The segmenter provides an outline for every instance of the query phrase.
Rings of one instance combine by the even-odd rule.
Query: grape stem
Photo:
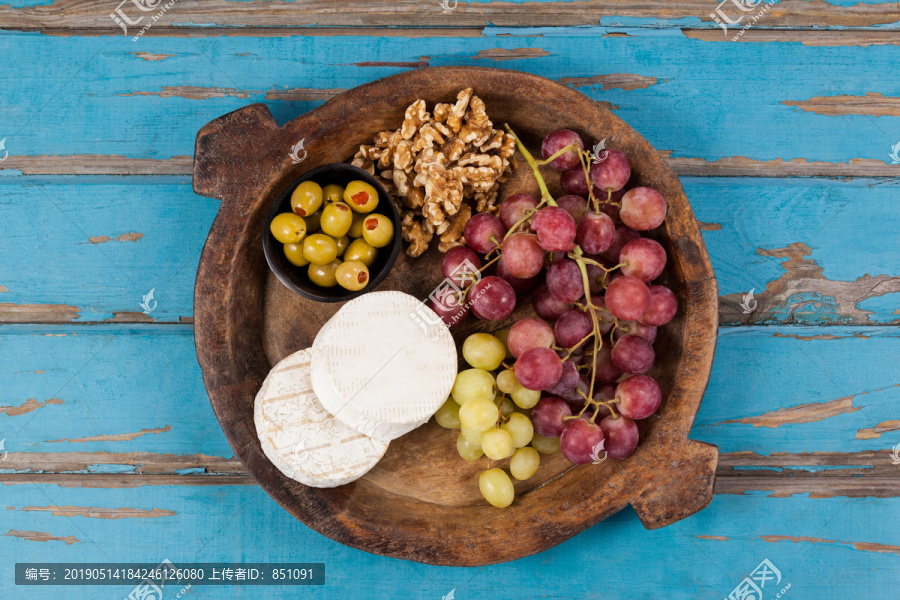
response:
[[[547,165],[560,156],[565,153],[569,151],[575,151],[580,153],[582,151],[576,146],[578,145],[574,143],[566,146],[549,157],[545,159],[539,161],[535,161],[536,165],[542,166]]]
[[[599,213],[599,202],[593,192],[594,186],[591,180],[590,175],[591,154],[587,151],[582,151],[578,153],[580,162],[586,180],[589,196],[589,205],[593,206],[595,213]]]
[[[545,201],[552,206],[558,206],[549,192],[545,182],[539,171],[539,167],[533,156],[518,137],[512,130],[508,124],[505,124],[505,128],[509,134],[514,138],[517,148],[531,168],[534,174],[541,192],[542,203]]]
[[[563,361],[568,360],[575,351],[581,347],[583,343],[584,343],[593,336],[595,335],[595,331],[591,331],[583,338],[573,346],[567,349],[567,354]]]
[[[516,232],[519,227],[523,224],[530,220],[532,216],[538,212],[538,210],[546,203],[543,199],[540,203],[533,208],[526,210],[525,215],[510,228],[504,236],[504,241],[511,235]]]

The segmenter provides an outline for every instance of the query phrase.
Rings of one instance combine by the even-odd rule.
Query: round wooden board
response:
[[[711,499],[717,456],[716,447],[686,439],[709,378],[717,327],[717,289],[702,237],[678,179],[647,142],[615,116],[576,91],[532,75],[496,69],[451,67],[411,71],[354,89],[279,128],[263,104],[252,105],[211,122],[199,132],[196,145],[194,191],[224,200],[201,257],[195,291],[195,333],[198,358],[214,410],[237,456],[270,495],[310,527],[339,542],[370,552],[434,564],[475,566],[511,560],[554,546],[631,503],[647,528],[661,527],[701,510]],[[507,509],[493,509],[482,500],[477,485],[478,472],[499,464],[485,458],[471,463],[457,457],[454,432],[443,430],[432,422],[393,442],[384,458],[369,474],[352,484],[332,489],[309,488],[284,477],[261,452],[253,421],[253,398],[269,369],[284,356],[311,345],[317,331],[341,305],[311,302],[291,293],[267,270],[261,248],[261,224],[271,202],[301,172],[319,165],[346,160],[378,131],[397,129],[407,105],[422,97],[429,104],[451,101],[466,86],[483,99],[494,125],[508,124],[532,147],[553,128],[566,127],[580,132],[586,141],[601,140],[628,153],[634,167],[630,185],[650,185],[660,190],[670,203],[666,224],[653,235],[665,246],[670,258],[663,278],[680,299],[679,315],[663,328],[655,344],[658,359],[653,371],[665,394],[660,413],[641,423],[642,441],[636,453],[627,459],[575,467],[560,455],[544,456],[537,476],[516,484],[517,501]],[[376,290],[398,289],[424,299],[441,280],[439,251],[434,247],[418,259],[401,255],[387,279]],[[471,319],[453,332],[458,342],[474,331],[498,330],[533,312],[525,296],[508,322],[488,324]],[[520,191],[539,195],[526,165],[501,187],[501,198]],[[287,152],[302,138],[309,153],[305,162],[293,166]],[[559,195],[558,179],[549,168],[546,173],[553,195]]]

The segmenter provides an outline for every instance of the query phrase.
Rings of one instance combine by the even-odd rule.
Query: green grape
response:
[[[510,394],[514,403],[521,408],[529,409],[534,407],[540,399],[540,391],[528,389],[520,386]]]
[[[457,449],[459,454],[463,459],[471,461],[481,458],[484,454],[482,450],[479,446],[471,444],[466,440],[463,434],[461,433],[457,439]]]
[[[479,477],[479,487],[482,494],[487,501],[492,505],[499,508],[504,508],[508,506],[513,502],[515,494],[513,485],[509,477],[505,472],[498,468],[494,468],[483,472]]]
[[[515,406],[512,401],[507,398],[500,398],[500,407],[501,413],[504,418],[509,417],[515,410]],[[495,403],[499,400],[495,397]]]
[[[461,434],[469,444],[475,446],[479,448],[481,447],[481,442],[484,432],[482,431],[476,431],[466,428],[465,426],[461,426]]]
[[[460,405],[455,402],[452,398],[449,398],[436,412],[434,416],[437,423],[442,427],[449,429],[460,429],[461,425],[459,415]]]
[[[501,341],[496,337],[490,334],[484,333],[476,333],[467,337],[463,345],[462,352],[464,359],[473,367],[488,371],[492,371],[498,368],[505,357],[506,351],[505,347]]]
[[[494,426],[498,417],[498,408],[492,401],[484,398],[474,398],[464,403],[460,409],[459,414],[461,425],[471,430],[484,432]]]
[[[511,435],[505,429],[490,429],[484,433],[481,442],[481,447],[485,455],[492,460],[501,460],[509,457],[515,449]]]
[[[543,454],[554,454],[560,451],[560,437],[545,437],[535,433],[530,444],[539,452]]]
[[[456,402],[462,405],[467,401],[475,398],[488,399],[494,398],[495,394],[494,388],[495,384],[495,380],[489,372],[479,369],[469,369],[460,372],[456,377],[451,393],[452,396]]]
[[[509,327],[495,332],[494,334],[501,342],[506,350],[505,353],[505,360],[511,360],[515,359],[509,349],[507,340],[509,332]]]
[[[525,415],[518,413],[514,413],[509,416],[509,420],[500,427],[509,433],[516,449],[527,446],[531,442],[534,433],[532,421]]]
[[[502,371],[497,375],[496,382],[499,389],[504,393],[511,394],[521,386],[516,379],[514,371],[508,369]]]
[[[527,480],[535,474],[540,465],[540,455],[534,448],[528,447],[523,447],[516,450],[510,462],[510,471],[513,477],[520,481]]]

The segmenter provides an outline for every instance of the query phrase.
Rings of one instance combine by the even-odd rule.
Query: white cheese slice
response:
[[[269,373],[255,399],[254,415],[257,432],[263,450],[272,463],[288,477],[306,485],[316,487],[334,487],[354,481],[370,470],[386,452],[389,443],[371,438],[351,428],[327,412],[313,392],[310,379],[310,349],[305,349],[290,355],[277,364]]]
[[[320,331],[314,342],[311,371],[313,388],[326,410],[352,428],[375,438],[387,441],[397,438],[425,423],[449,396],[457,371],[457,351],[449,330],[434,312],[414,297],[396,290],[365,294],[345,304]]]

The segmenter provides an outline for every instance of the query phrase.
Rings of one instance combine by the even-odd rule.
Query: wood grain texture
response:
[[[256,486],[149,486],[120,490],[39,485],[3,485],[0,509],[0,552],[20,562],[67,562],[152,561],[167,557],[176,564],[193,560],[224,561],[325,561],[327,585],[302,588],[275,586],[264,588],[265,598],[281,600],[303,597],[319,600],[364,592],[369,598],[394,598],[401,580],[410,597],[439,599],[455,588],[456,598],[483,598],[487,588],[492,600],[537,600],[551,596],[568,600],[587,598],[657,598],[661,593],[676,599],[724,598],[767,557],[782,572],[782,586],[792,584],[785,597],[843,600],[867,589],[875,597],[889,594],[900,581],[892,548],[900,546],[899,499],[771,497],[767,494],[717,495],[707,509],[671,527],[647,532],[634,512],[628,508],[559,546],[520,561],[472,569],[462,569],[417,565],[361,552],[333,542],[296,521]],[[163,518],[111,520],[56,516],[46,512],[25,512],[22,507],[47,505],[47,495],[63,506],[170,510],[176,514]],[[246,589],[195,585],[187,596],[207,600],[246,597]],[[71,535],[82,543],[38,542],[3,534],[11,530],[41,532],[61,539]],[[604,553],[604,568],[623,575],[619,577],[595,577],[598,550],[612,543],[628,551]],[[16,587],[16,599],[47,600],[47,588]],[[73,600],[96,599],[96,587],[67,587]],[[134,586],[104,588],[124,599]],[[636,571],[635,563],[653,565]]]
[[[184,28],[196,23],[208,26],[254,27],[317,26],[360,27],[383,26],[482,27],[492,24],[506,26],[573,26],[595,23],[631,22],[637,20],[664,26],[699,25],[719,29],[711,15],[718,6],[700,0],[658,1],[637,3],[621,0],[527,1],[449,2],[452,11],[444,12],[437,1],[409,0],[342,0],[329,3],[250,0],[238,3],[221,0],[181,0],[157,20],[154,28]],[[761,27],[872,27],[896,23],[898,19],[895,3],[863,3],[848,5],[817,0],[784,0],[774,9],[762,11],[766,4],[760,4],[761,17],[754,22]],[[121,31],[108,16],[111,8],[96,0],[57,0],[48,5],[44,3],[9,4],[8,0],[0,8],[0,27],[30,30],[68,29],[102,29],[121,35]],[[730,20],[744,17],[749,21],[756,13],[731,8]],[[133,7],[128,16],[135,21],[142,13]],[[721,9],[729,14],[727,5]]]
[[[86,173],[137,174],[188,174],[194,133],[210,119],[254,102],[264,102],[280,124],[320,105],[330,95],[425,62],[432,66],[503,66],[559,80],[601,82],[576,88],[622,117],[662,152],[679,175],[772,176],[846,176],[899,177],[900,164],[892,164],[891,149],[900,139],[900,125],[895,117],[864,114],[818,115],[783,103],[838,96],[865,99],[868,93],[897,98],[900,81],[895,65],[900,61],[900,46],[806,46],[791,40],[725,44],[685,37],[680,30],[622,27],[629,37],[609,37],[610,28],[492,28],[475,38],[438,37],[411,40],[387,35],[258,37],[148,38],[135,42],[125,38],[50,38],[39,35],[0,36],[0,76],[17,82],[16,92],[0,97],[8,157],[0,166],[3,175]],[[635,81],[657,80],[644,88],[604,87],[604,79],[625,74]],[[478,55],[514,52],[518,49],[539,50],[541,55],[496,61]],[[16,65],[42,63],[42,78],[20,77]],[[145,61],[138,52],[172,56],[160,61]],[[304,57],[303,70],[285,57]],[[571,51],[589,45],[595,53]],[[40,125],[32,116],[42,110]],[[783,77],[788,64],[792,77]],[[58,58],[45,62],[48,53]]]
[[[0,322],[63,323],[144,322],[175,324],[192,318],[193,277],[205,238],[220,202],[194,195],[184,178],[166,177],[54,178],[0,178],[0,218],[10,224],[8,245],[0,246],[0,257],[11,266],[0,272],[0,282],[7,290],[0,294]],[[900,230],[900,206],[894,201],[900,187],[896,182],[862,178],[849,180],[757,178],[681,178],[683,186],[701,225],[720,288],[720,323],[724,325],[797,323],[881,325],[900,322],[896,290],[900,267],[896,253],[886,251]],[[131,231],[144,234],[138,242],[90,244],[89,238],[99,234],[117,236]],[[758,307],[746,315],[739,304],[752,288]],[[152,288],[157,306],[145,315],[140,302]],[[41,236],[41,226],[55,229],[52,237]],[[46,254],[59,257],[53,261],[43,260]]]
[[[363,550],[432,564],[485,565],[538,553],[631,504],[649,528],[665,526],[696,512],[710,502],[716,455],[715,448],[685,439],[706,385],[715,342],[716,286],[695,217],[675,175],[665,165],[647,142],[612,114],[558,83],[507,70],[468,68],[425,69],[403,74],[355,89],[279,129],[264,105],[252,105],[207,124],[196,137],[194,191],[224,200],[201,256],[195,293],[195,339],[204,382],[223,430],[240,459],[265,490],[294,515],[327,536]],[[436,479],[410,471],[407,461],[397,464],[397,457],[421,456],[420,465],[434,465],[445,459],[455,461],[449,472],[462,469],[456,460],[434,450],[434,432],[425,426],[393,442],[385,459],[361,480],[335,489],[308,488],[286,478],[264,456],[255,435],[251,400],[272,363],[284,355],[263,357],[263,345],[281,349],[288,338],[296,349],[307,346],[323,320],[338,306],[309,303],[296,297],[268,298],[262,311],[260,303],[268,270],[260,260],[260,225],[278,193],[303,170],[348,158],[373,132],[388,129],[417,97],[430,105],[453,98],[460,89],[470,87],[492,108],[491,118],[510,124],[522,139],[532,143],[564,123],[594,139],[602,134],[633,157],[632,183],[654,186],[668,197],[667,223],[658,232],[670,258],[665,277],[680,300],[679,317],[666,327],[657,340],[657,348],[675,359],[654,374],[668,393],[662,416],[643,433],[643,443],[632,457],[604,469],[575,469],[549,460],[548,471],[558,476],[533,489],[522,489],[515,505],[503,514],[520,532],[515,543],[501,544],[496,522],[452,475]],[[440,278],[436,248],[417,261],[402,256],[381,289],[401,289],[423,299]],[[299,169],[277,150],[289,140],[310,136],[309,157]],[[554,511],[565,509],[566,519],[547,519],[548,498],[565,498],[551,503]],[[678,448],[679,458],[658,459],[661,450]],[[519,110],[523,101],[539,110]],[[611,493],[595,493],[600,485]],[[298,310],[304,319],[290,319]]]

